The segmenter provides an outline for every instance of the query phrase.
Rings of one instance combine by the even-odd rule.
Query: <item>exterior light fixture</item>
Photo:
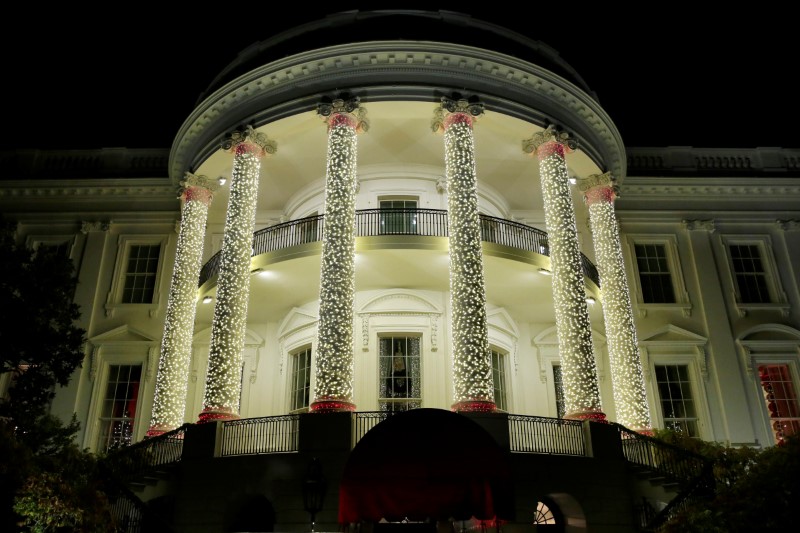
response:
[[[210,303],[213,299],[212,297],[207,295],[202,300],[203,303],[206,304]]]
[[[322,510],[327,483],[322,471],[322,465],[318,458],[314,457],[309,465],[306,477],[303,483],[302,491],[304,510],[310,515],[311,525],[311,532],[314,532],[316,514]]]
[[[224,186],[226,184],[227,180],[227,178],[223,176],[219,176],[218,178],[218,182],[220,186]]]
[[[552,272],[549,270],[545,268],[539,268],[538,271],[541,274],[547,276],[552,276]]]
[[[587,296],[586,298],[586,302],[590,304],[594,304],[596,301],[596,299],[595,298],[591,296]]]

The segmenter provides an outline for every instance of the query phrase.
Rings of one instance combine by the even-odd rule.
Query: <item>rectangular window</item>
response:
[[[688,365],[655,365],[655,371],[662,415],[665,428],[685,433],[691,437],[699,437],[697,423],[696,408],[689,381]]]
[[[36,248],[37,253],[49,253],[53,255],[69,258],[72,245],[71,241],[64,241],[59,243],[53,242],[40,242]]]
[[[642,303],[676,303],[672,279],[669,267],[665,244],[653,244],[638,244],[634,246],[642,295]]]
[[[102,453],[112,449],[131,445],[134,437],[133,433],[136,417],[142,366],[138,365],[109,365],[108,377],[106,390],[101,408],[99,440],[97,450]]]
[[[499,410],[507,411],[507,397],[505,381],[506,377],[505,365],[506,361],[506,355],[492,348],[491,353],[494,394],[494,398],[496,406]]]
[[[155,288],[157,271],[161,245],[132,245],[129,249],[126,273],[122,299],[122,303],[152,303]]]
[[[739,294],[739,303],[771,303],[765,270],[760,253],[759,246],[755,244],[730,244],[729,248],[734,276]]]
[[[759,375],[768,412],[770,417],[771,427],[777,444],[782,444],[786,437],[800,432],[800,409],[794,383],[792,379],[788,365],[782,364],[759,365]]]
[[[407,200],[397,199],[395,200],[380,200],[379,205],[381,211],[380,220],[380,234],[417,234],[417,200]]]
[[[558,418],[563,418],[565,414],[565,405],[563,387],[563,377],[560,365],[554,365],[553,368],[554,388]]]
[[[380,337],[379,342],[379,370],[380,374],[379,387],[379,410],[388,412],[397,411],[403,411],[421,407],[420,350],[420,337]]]
[[[308,347],[292,354],[291,401],[290,409],[293,411],[309,408],[310,390],[311,362],[311,348]]]

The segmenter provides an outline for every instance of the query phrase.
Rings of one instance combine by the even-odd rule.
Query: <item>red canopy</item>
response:
[[[363,521],[377,522],[384,518],[389,521],[466,520],[473,517],[483,520],[512,518],[513,508],[509,470],[505,453],[485,430],[466,416],[440,409],[415,409],[393,415],[368,432],[358,443],[349,457],[340,487],[339,522],[345,524]]]

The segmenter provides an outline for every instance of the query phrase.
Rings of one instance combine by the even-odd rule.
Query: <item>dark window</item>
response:
[[[417,200],[380,200],[380,206],[381,213],[380,218],[380,233],[385,234],[417,234]]]
[[[379,411],[403,411],[421,407],[420,352],[420,337],[381,337],[379,341],[379,369],[381,378],[379,382]]]
[[[160,251],[160,245],[135,245],[130,247],[129,252],[122,299],[122,303],[152,303],[156,280],[156,276]]]
[[[643,303],[676,303],[671,275],[669,269],[665,246],[661,244],[635,244],[635,251],[639,274]]]
[[[108,378],[99,420],[100,428],[98,447],[98,452],[104,452],[110,449],[132,445],[134,425],[136,419],[139,388],[141,376],[141,365],[109,365]]]
[[[311,348],[309,347],[293,354],[292,357],[293,362],[292,369],[291,410],[293,411],[307,408],[309,405],[310,391],[311,359]]]
[[[684,365],[657,365],[655,369],[660,402],[665,428],[686,433],[689,437],[698,437],[696,408],[691,389],[688,374],[688,367]]]
[[[732,265],[741,303],[769,303],[770,299],[765,272],[758,245],[729,245]]]
[[[496,350],[491,350],[492,368],[494,395],[494,400],[497,408],[507,412],[506,372],[506,355]]]

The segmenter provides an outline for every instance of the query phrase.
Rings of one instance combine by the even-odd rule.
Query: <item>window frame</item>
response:
[[[308,412],[310,405],[313,400],[312,380],[312,376],[314,372],[314,357],[311,343],[309,343],[291,350],[288,354],[289,361],[288,384],[287,391],[288,395],[287,400],[287,412],[292,413],[299,413]],[[297,365],[300,355],[308,353],[307,380],[307,390],[308,396],[306,405],[300,407],[294,406],[294,400],[296,391],[295,387],[298,368]]]
[[[508,351],[494,345],[489,345],[492,371],[492,380],[495,406],[501,411],[506,412],[510,412],[510,385],[509,367],[510,355]],[[497,354],[502,366],[501,379],[500,379],[503,402],[503,406],[501,407],[497,397],[497,388],[494,378],[495,374],[494,355]]]
[[[108,294],[105,306],[106,316],[113,317],[116,310],[121,309],[144,309],[148,311],[150,317],[156,316],[161,307],[161,293],[165,291],[162,285],[164,278],[164,270],[165,256],[172,236],[166,235],[120,235],[118,240],[117,251],[111,289]],[[127,266],[132,246],[155,246],[160,246],[159,256],[156,269],[153,296],[153,301],[149,303],[123,303],[123,294],[125,286],[127,271]]]
[[[773,436],[772,444],[777,444],[777,440],[774,437],[774,432],[772,427],[773,419],[770,415],[767,403],[763,393],[763,389],[759,373],[759,368],[764,365],[787,366],[790,376],[790,381],[794,387],[795,397],[795,401],[800,408],[800,366],[796,358],[782,358],[781,357],[758,357],[753,359],[755,373],[754,376],[756,384],[761,395],[760,410],[763,414],[768,436]],[[800,418],[800,417],[780,417],[783,418]],[[796,434],[800,435],[800,430]]]
[[[420,197],[411,195],[383,195],[377,197],[377,201],[378,211],[380,212],[378,234],[381,235],[415,235],[419,233],[418,220],[417,214],[398,213],[383,213],[383,209],[420,209]],[[385,230],[385,216],[388,214],[393,214],[398,220],[402,219],[403,231]],[[415,207],[399,207],[385,208],[381,205],[385,202],[413,202]]]
[[[678,250],[677,239],[675,235],[629,234],[626,238],[626,246],[631,275],[630,283],[632,299],[640,317],[646,317],[649,311],[681,311],[684,317],[691,316],[692,307],[686,287]],[[641,274],[639,270],[636,251],[636,245],[659,245],[664,247],[668,269],[670,274],[675,302],[671,303],[645,303],[641,280]]]
[[[131,429],[131,445],[138,442],[137,436],[139,427],[141,426],[143,393],[146,386],[145,362],[121,362],[113,361],[104,363],[102,385],[99,390],[100,394],[97,399],[96,427],[95,435],[93,439],[95,443],[94,449],[98,453],[105,453],[109,448],[101,449],[100,444],[100,439],[103,435],[102,428],[102,424],[103,420],[115,420],[115,417],[105,417],[101,416],[103,412],[103,404],[110,398],[103,392],[107,390],[110,379],[110,369],[112,366],[123,367],[139,367],[139,384],[135,399],[136,407],[136,411]]]
[[[696,411],[698,438],[705,440],[713,439],[709,434],[712,430],[710,414],[707,401],[705,381],[708,377],[704,359],[705,355],[704,349],[695,345],[689,348],[689,343],[681,343],[686,345],[687,351],[694,350],[694,354],[686,353],[682,354],[673,352],[667,353],[658,353],[659,348],[669,348],[667,347],[659,347],[657,343],[648,343],[650,347],[642,347],[643,364],[652,424],[654,428],[665,428],[661,407],[661,398],[658,390],[655,370],[655,366],[682,365],[688,366],[688,375]]]
[[[424,342],[423,333],[403,331],[383,331],[377,334],[376,355],[375,353],[377,386],[376,395],[377,411],[384,412],[381,408],[382,404],[386,403],[387,405],[417,403],[419,407],[409,407],[403,410],[409,410],[425,407],[424,400],[425,395],[424,386]],[[382,341],[389,338],[394,340],[401,339],[405,339],[407,343],[408,339],[416,339],[419,345],[419,355],[418,360],[419,375],[416,379],[419,381],[419,396],[411,396],[396,398],[392,398],[380,395],[381,389],[381,385],[387,377],[381,374],[381,353],[380,348]],[[412,375],[407,378],[410,384],[415,378]],[[384,411],[390,413],[401,411],[392,409],[392,411]],[[389,359],[395,356],[393,352]],[[408,354],[404,354],[407,358]]]
[[[666,429],[671,429],[666,426],[666,419],[678,421],[694,421],[696,435],[689,435],[694,438],[700,438],[701,434],[700,423],[700,410],[698,405],[696,385],[695,386],[690,364],[685,362],[657,362],[653,364],[653,390],[656,397],[656,411],[660,420],[660,427]],[[658,367],[669,368],[686,368],[686,381],[691,396],[687,399],[692,402],[694,410],[694,416],[672,417],[666,417],[663,408],[665,400],[661,395],[657,372]],[[680,401],[686,403],[687,397],[682,393]],[[676,383],[674,380],[667,383]]]
[[[787,298],[782,286],[774,255],[771,239],[768,235],[732,235],[728,234],[719,236],[719,241],[724,253],[728,283],[732,301],[740,317],[745,317],[748,312],[762,310],[779,310],[784,317],[788,317],[790,309]],[[733,246],[757,246],[760,258],[763,267],[765,280],[769,294],[770,302],[763,302],[753,303],[741,301],[742,297],[737,280],[730,248]]]

